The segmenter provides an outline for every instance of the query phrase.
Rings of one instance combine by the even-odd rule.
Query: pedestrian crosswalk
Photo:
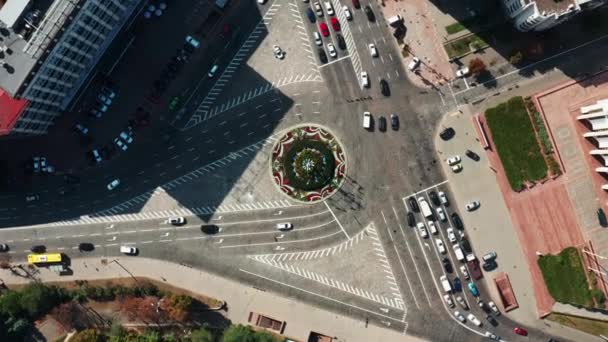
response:
[[[297,205],[286,200],[269,201],[255,202],[240,204],[224,204],[217,206],[206,206],[168,210],[150,211],[131,214],[119,214],[117,209],[108,210],[108,212],[116,211],[115,215],[95,214],[81,216],[77,219],[54,222],[50,226],[63,226],[87,224],[120,222],[139,221],[157,219],[164,219],[168,217],[181,216],[209,215],[214,214],[222,214],[249,211],[279,209],[286,208]]]
[[[347,47],[351,57],[351,61],[356,74],[358,79],[361,72],[363,71],[361,62],[349,25],[349,21],[347,21],[342,6],[338,0],[332,0],[334,8],[341,22],[343,23],[341,27],[342,35],[344,36]]]
[[[404,311],[403,321],[405,318],[407,309],[395,282],[395,279],[373,224],[366,228],[346,241],[334,246],[318,250],[299,252],[267,254],[249,255],[248,258],[250,259],[321,284],[373,301],[385,306]],[[309,261],[338,254],[346,251],[365,239],[371,239],[373,245],[380,262],[380,267],[390,289],[389,291],[390,296],[386,295],[380,295],[357,286],[353,286],[345,282],[332,278],[327,277],[317,272],[313,272],[297,264],[292,263],[296,261]]]

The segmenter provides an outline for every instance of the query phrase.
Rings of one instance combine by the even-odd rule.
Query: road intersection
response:
[[[438,232],[424,239],[405,221],[408,210],[405,198],[414,195],[429,198],[429,192],[441,190],[452,196],[433,145],[438,123],[446,109],[439,94],[414,87],[410,82],[384,18],[369,22],[361,10],[353,10],[354,21],[346,21],[340,1],[332,0],[348,48],[328,64],[321,64],[312,35],[320,21],[329,23],[328,17],[319,17],[314,25],[306,22],[305,10],[312,4],[294,0],[284,2],[272,1],[261,7],[260,17],[248,19],[216,64],[221,65],[215,81],[202,73],[200,82],[193,86],[184,109],[169,121],[168,129],[158,136],[139,140],[129,152],[129,156],[142,155],[145,159],[127,158],[88,171],[72,193],[59,196],[56,188],[41,189],[41,201],[27,206],[16,202],[12,194],[0,199],[7,204],[0,216],[4,229],[0,232],[1,240],[12,246],[9,254],[13,261],[22,261],[32,245],[40,244],[74,258],[82,256],[119,256],[119,245],[138,246],[141,256],[175,262],[205,270],[384,327],[435,341],[482,341],[485,330],[515,339],[510,331],[516,324],[503,316],[497,328],[484,321],[487,314],[475,305],[475,298],[464,289],[454,294],[462,296],[485,325],[480,329],[458,322],[444,300],[438,277],[445,274],[441,259],[447,257],[455,269],[449,279],[459,276],[459,263],[450,247],[445,256],[437,250],[434,240],[440,238],[448,245],[447,222],[437,222]],[[283,196],[272,183],[269,165],[271,148],[281,133],[296,125],[312,122],[328,128],[342,143],[347,157],[348,169],[346,183],[326,202],[308,205]],[[365,130],[361,127],[361,113],[371,111],[375,122],[394,113],[400,117],[400,129],[391,131]],[[370,89],[360,87],[359,72],[367,70],[372,81]],[[393,97],[382,96],[378,83],[382,79],[388,80]],[[287,52],[284,60],[274,59],[271,48],[277,43]],[[170,216],[184,216],[188,222],[181,226],[172,226],[165,221]],[[119,177],[124,185],[112,192],[106,190],[105,183]],[[80,242],[94,243],[95,251],[85,253],[77,250]],[[276,230],[276,223],[291,222],[295,228],[286,232]],[[378,58],[371,56],[367,46],[373,42],[381,53]],[[376,13],[382,13],[377,4],[362,0],[362,5],[370,5]],[[336,31],[322,41],[337,44]],[[218,232],[206,233],[201,227],[215,225]],[[458,212],[455,206],[441,206],[447,213]],[[540,332],[529,329],[531,336],[546,337]],[[417,221],[426,222],[421,214],[415,214]],[[480,287],[485,297],[490,292]]]

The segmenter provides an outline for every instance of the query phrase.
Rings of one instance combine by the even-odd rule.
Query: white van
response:
[[[458,260],[462,262],[466,261],[465,260],[465,257],[462,251],[462,250],[458,244],[453,244],[453,249],[457,259]]]
[[[446,293],[450,293],[452,290],[451,285],[449,281],[445,275],[444,275],[440,277],[440,281],[444,290]]]
[[[363,115],[363,127],[366,129],[370,129],[371,127],[371,113],[369,112],[364,112]]]
[[[121,246],[120,248],[120,252],[124,254],[130,255],[134,255],[138,253],[138,249],[136,247],[128,246]]]
[[[325,1],[324,3],[326,11],[328,15],[333,16],[335,14],[332,6],[330,2],[329,1]]]

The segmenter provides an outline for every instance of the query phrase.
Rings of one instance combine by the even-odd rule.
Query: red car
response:
[[[528,334],[526,330],[522,328],[518,327],[516,327],[512,330],[517,334],[523,336],[527,336]]]
[[[327,25],[324,23],[320,23],[319,26],[321,32],[324,37],[330,36],[329,35],[329,31]]]
[[[360,7],[360,3],[359,0],[352,0],[353,5],[356,9],[360,9],[361,5]]]
[[[340,24],[337,18],[333,17],[331,17],[331,23],[334,31],[340,31]]]

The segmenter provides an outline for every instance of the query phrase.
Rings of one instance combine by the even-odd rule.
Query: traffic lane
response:
[[[320,67],[321,73],[334,103],[348,103],[369,96],[368,90],[363,89],[362,91],[361,84],[360,75],[356,75],[349,57],[330,64],[325,64]]]

